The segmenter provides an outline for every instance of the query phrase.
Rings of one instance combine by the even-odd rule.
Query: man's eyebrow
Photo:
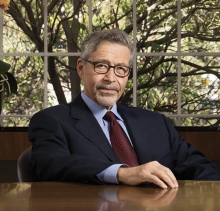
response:
[[[94,62],[97,62],[103,63],[110,64],[110,61],[105,59],[99,59]]]
[[[110,65],[110,61],[105,59],[99,59],[94,62],[97,62],[104,63]],[[128,67],[130,66],[124,63],[117,63],[116,66],[124,66]],[[115,65],[114,64],[114,66],[115,66]]]

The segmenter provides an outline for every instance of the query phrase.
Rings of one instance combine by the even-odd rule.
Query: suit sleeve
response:
[[[174,162],[174,174],[176,175],[177,179],[188,180],[215,180],[219,181],[220,180],[220,176],[216,168],[215,164],[208,159],[199,151],[191,144],[184,141],[182,137],[180,137],[178,133],[171,123],[167,118],[163,116],[169,133],[171,144],[171,150]]]
[[[43,111],[41,111],[33,116],[30,123],[29,130],[29,139],[32,143],[32,155],[31,153],[32,167],[33,171],[37,176],[40,181],[65,181],[87,183],[102,184],[96,176],[100,172],[107,168],[114,163],[97,159],[90,158],[80,155],[71,153],[68,147],[69,141],[67,136],[66,138],[65,129],[66,125],[61,123],[60,119],[54,117],[50,115]]]

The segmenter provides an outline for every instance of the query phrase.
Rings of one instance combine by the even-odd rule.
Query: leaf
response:
[[[152,43],[152,50],[158,51],[156,50],[162,50],[162,47],[158,44],[156,43]]]
[[[3,107],[4,94],[3,90],[1,93],[0,91],[0,115]]]
[[[15,78],[12,74],[7,72],[7,73],[4,74],[7,75],[8,79],[8,81],[10,88],[11,93],[16,94],[17,94],[17,90],[18,86],[17,88],[17,82]],[[7,88],[7,93],[10,94],[9,90],[8,90],[8,86],[4,86],[7,87],[6,90]]]
[[[0,74],[3,74],[7,72],[10,68],[10,64],[6,63],[1,60],[0,61]]]

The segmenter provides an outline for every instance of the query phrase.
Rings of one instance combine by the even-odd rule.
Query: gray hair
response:
[[[86,59],[88,59],[91,54],[96,51],[97,48],[100,43],[105,41],[122,45],[128,47],[128,48],[130,51],[130,66],[132,63],[133,58],[135,50],[135,49],[132,42],[127,33],[122,30],[116,29],[109,29],[111,30],[106,30],[98,31],[91,33],[83,42],[81,48],[81,58]]]

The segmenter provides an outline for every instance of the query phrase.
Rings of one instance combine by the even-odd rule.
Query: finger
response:
[[[155,176],[157,177],[165,183],[168,187],[175,188],[175,185],[168,175],[167,175],[163,172],[159,173],[158,172]]]
[[[155,184],[164,189],[167,189],[168,187],[163,181],[156,176],[155,175],[151,175],[148,177],[148,181]]]
[[[167,168],[161,165],[160,168],[159,168],[154,172],[152,173],[160,179],[164,181],[169,187],[173,188],[178,187],[178,184],[175,177],[169,168]]]
[[[153,161],[144,165],[143,166],[144,173],[143,173],[145,181],[143,181],[141,182],[149,181],[149,179],[152,179],[154,184],[158,185],[163,188],[167,188],[167,185],[172,188],[175,188],[176,184],[175,183],[176,179],[172,172],[171,172],[169,168],[167,168],[156,161]],[[173,181],[174,179],[174,183]],[[155,177],[152,177],[153,176]]]
[[[169,168],[162,166],[162,167],[164,171],[172,181],[176,188],[177,186],[178,188],[178,183],[176,179],[176,178],[173,173]]]
[[[153,167],[153,170],[152,168],[151,173],[160,178],[161,179],[163,179],[168,185],[169,186],[173,188],[178,187],[178,184],[176,179],[174,175],[170,169],[162,165],[157,161],[153,161],[149,163],[148,162],[148,166]]]

